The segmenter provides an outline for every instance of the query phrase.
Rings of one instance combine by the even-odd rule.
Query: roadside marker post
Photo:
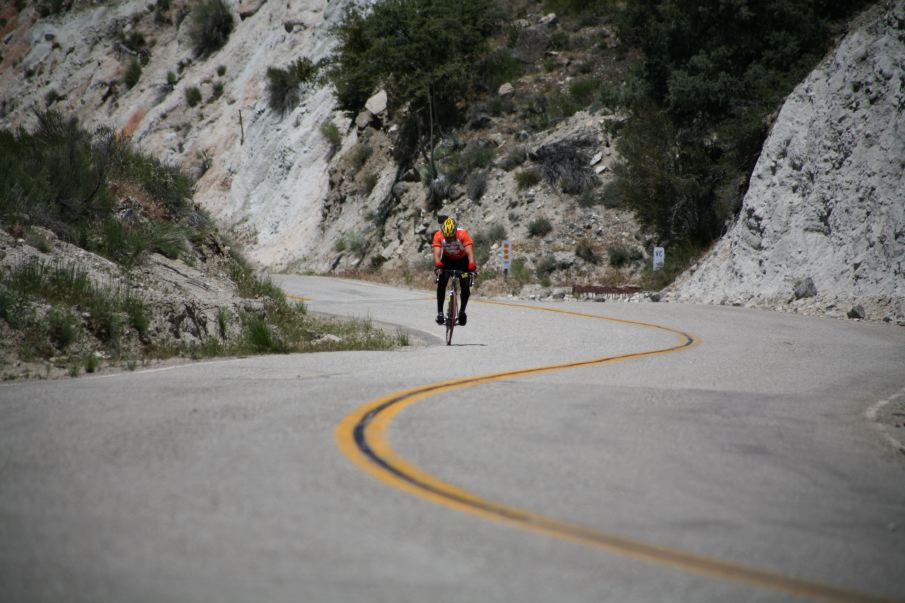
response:
[[[503,273],[504,275],[504,281],[508,276],[508,270],[510,266],[511,262],[511,257],[510,240],[503,240],[500,247],[501,253]]]
[[[653,258],[653,265],[652,267],[653,271],[657,271],[661,269],[665,262],[665,249],[662,247],[654,247],[652,256]]]

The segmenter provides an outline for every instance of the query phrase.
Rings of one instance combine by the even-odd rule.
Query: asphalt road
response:
[[[364,317],[407,330],[417,345],[397,351],[317,354],[236,359],[93,377],[0,385],[0,601],[248,602],[713,601],[905,600],[905,457],[891,446],[864,413],[905,388],[905,330],[891,326],[801,317],[735,308],[662,304],[568,303],[508,305],[475,300],[451,347],[442,345],[431,293],[313,277],[279,277],[288,293],[305,297],[311,310]]]

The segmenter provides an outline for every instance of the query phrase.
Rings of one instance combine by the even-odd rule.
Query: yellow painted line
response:
[[[723,561],[680,550],[663,547],[570,523],[485,499],[454,485],[441,481],[399,456],[390,446],[387,436],[391,421],[405,408],[431,396],[500,380],[666,354],[687,349],[701,343],[695,336],[660,325],[564,310],[493,301],[483,303],[556,313],[601,320],[671,332],[680,338],[681,343],[670,347],[636,353],[608,356],[582,361],[493,373],[434,383],[396,392],[369,402],[343,419],[334,432],[338,447],[358,467],[385,483],[435,503],[520,528],[606,550],[621,556],[673,567],[718,579],[824,601],[836,602],[895,603],[892,599],[846,590]]]
[[[296,301],[306,302],[311,300],[311,298],[286,293],[285,296],[288,299]]]

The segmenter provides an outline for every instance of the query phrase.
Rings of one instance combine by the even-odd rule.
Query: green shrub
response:
[[[77,243],[80,235],[112,211],[112,200],[107,187],[108,176],[115,165],[122,143],[116,139],[111,130],[98,130],[94,135],[84,131],[75,119],[65,119],[58,112],[36,112],[37,126],[32,134],[21,130],[14,132],[0,131],[0,218],[7,224],[32,224],[45,226],[65,240]]]
[[[287,111],[295,108],[299,101],[299,90],[298,83],[293,76],[291,70],[287,69],[280,69],[276,67],[267,67],[267,101],[273,111],[279,111],[281,115]]]
[[[574,80],[569,87],[569,94],[574,101],[580,105],[585,106],[590,105],[598,95],[599,85],[598,80],[591,78]]]
[[[508,281],[511,291],[519,291],[523,286],[532,280],[532,274],[528,267],[525,259],[521,257],[512,259],[508,274]]]
[[[345,234],[346,247],[353,256],[362,257],[366,249],[364,240],[360,233],[355,232]]]
[[[129,63],[123,79],[124,84],[130,89],[136,85],[141,77],[142,71],[141,63],[137,59],[132,59]]]
[[[224,91],[224,84],[221,82],[215,82],[212,87],[212,93],[209,102],[219,99],[222,95]]]
[[[49,107],[61,99],[62,97],[55,89],[51,89],[46,93],[44,97],[45,101],[45,105]]]
[[[565,94],[557,88],[548,88],[542,92],[527,96],[522,102],[519,108],[520,115],[529,127],[536,131],[542,131],[556,125],[563,120],[571,116],[584,107],[569,95]]]
[[[102,252],[108,257],[128,269],[138,265],[142,260],[149,245],[147,232],[140,228],[124,224],[112,217],[105,221],[103,231]]]
[[[535,151],[534,159],[540,166],[540,170],[543,176],[551,186],[559,186],[563,192],[571,194],[578,194],[592,189],[599,180],[589,166],[587,157],[577,150],[578,143],[567,140],[542,146]]]
[[[225,65],[219,65],[217,68],[216,72],[219,77],[223,77],[226,73],[227,69]]]
[[[83,362],[86,373],[93,374],[99,367],[99,360],[97,356],[93,353],[89,353],[85,355]]]
[[[320,130],[321,133],[329,144],[329,156],[332,157],[340,147],[342,142],[342,137],[338,127],[331,121],[326,121],[321,125]]]
[[[150,326],[150,321],[149,314],[143,300],[135,296],[128,295],[123,298],[122,304],[128,318],[128,324],[140,334],[145,334]]]
[[[500,224],[493,224],[487,232],[488,239],[494,242],[502,241],[506,238],[507,234],[506,230],[504,226]]]
[[[577,204],[583,208],[588,208],[603,204],[603,198],[601,195],[597,194],[590,190],[586,190],[577,196]]]
[[[63,0],[44,0],[37,3],[37,7],[38,13],[42,18],[62,13],[71,7],[71,3],[68,3]]]
[[[632,262],[640,260],[643,256],[639,250],[621,245],[616,245],[609,247],[607,251],[610,265],[619,268],[623,267]]]
[[[527,158],[527,151],[525,147],[521,146],[517,146],[510,149],[505,156],[500,162],[500,167],[506,171],[510,171],[515,168],[523,164]]]
[[[279,111],[281,115],[295,108],[299,101],[302,86],[312,81],[316,75],[318,68],[308,58],[303,58],[294,62],[285,68],[269,67],[267,71],[268,85],[268,103],[272,110]]]
[[[379,175],[372,173],[366,173],[362,179],[361,193],[366,196],[370,195],[379,180]]]
[[[557,265],[555,258],[551,254],[543,257],[535,262],[535,271],[539,279],[543,279],[550,276],[556,269]]]
[[[466,182],[466,189],[468,197],[474,201],[479,201],[486,191],[487,185],[487,172],[479,169],[468,176]]]
[[[47,237],[40,233],[30,229],[25,238],[26,243],[43,253],[49,253],[52,248],[51,244]]]
[[[226,309],[222,307],[218,308],[217,319],[218,329],[220,337],[225,340],[228,335],[228,327],[230,320],[230,312]]]
[[[64,350],[75,341],[78,337],[80,329],[80,322],[79,318],[68,311],[55,308],[46,315],[47,332],[50,340],[57,349]]]
[[[470,143],[460,150],[458,146],[454,145],[445,149],[441,149],[440,156],[442,171],[453,183],[461,183],[467,180],[468,176],[476,170],[483,170],[492,164],[495,154],[494,149],[489,145],[481,143]]]
[[[581,239],[578,243],[575,250],[575,255],[583,260],[592,264],[597,264],[600,260],[600,259],[595,250],[592,243],[587,239]]]
[[[230,263],[230,277],[236,284],[239,295],[248,298],[256,298],[263,297],[285,303],[285,294],[269,277],[261,278],[256,275],[251,267],[241,255],[233,250]]]
[[[539,171],[533,168],[520,171],[516,174],[517,190],[522,190],[530,188],[540,183],[541,177]]]
[[[176,224],[164,222],[157,222],[151,228],[151,239],[154,250],[171,259],[178,259],[184,254],[188,253],[191,248],[186,232],[184,228]]]
[[[194,107],[202,101],[202,94],[199,88],[194,86],[192,86],[185,89],[185,98],[186,102],[190,107]]]
[[[358,143],[351,153],[350,159],[353,168],[356,172],[362,168],[371,156],[373,152],[371,146],[365,143]]]
[[[172,71],[168,71],[166,78],[167,84],[170,89],[174,88],[178,82],[178,78],[176,74]]]
[[[548,219],[540,216],[529,223],[528,230],[529,235],[533,237],[542,237],[551,232],[553,228],[552,225]]]
[[[549,45],[554,50],[568,50],[571,46],[571,40],[569,34],[563,30],[558,30],[551,35]]]
[[[154,199],[161,202],[174,217],[183,217],[189,215],[191,211],[191,200],[193,192],[193,181],[189,176],[178,168],[166,165],[156,159],[125,147],[119,154],[119,160],[116,165],[115,174],[118,178],[134,183],[140,186]]]
[[[522,63],[513,57],[510,50],[504,48],[495,50],[479,61],[477,66],[478,86],[488,93],[495,94],[502,84],[515,81],[522,75],[523,70]]]
[[[489,259],[492,244],[502,241],[506,236],[506,231],[505,227],[498,223],[493,225],[487,231],[478,231],[473,238],[474,250],[477,264],[482,265],[486,263]]]
[[[243,322],[244,335],[245,341],[250,348],[257,353],[284,353],[289,351],[285,344],[274,332],[271,326],[264,317],[257,315],[246,315]]]
[[[229,9],[223,0],[203,0],[192,7],[189,36],[195,55],[199,57],[205,57],[222,48],[226,43],[234,27],[234,19]]]

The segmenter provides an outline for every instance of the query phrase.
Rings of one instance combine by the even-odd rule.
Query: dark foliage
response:
[[[839,3],[831,0],[729,0],[717,3],[665,0],[642,0],[626,3],[619,17],[621,39],[644,50],[643,67],[635,79],[619,89],[605,89],[604,102],[620,101],[633,111],[619,144],[624,163],[616,172],[619,200],[637,211],[643,224],[654,228],[662,240],[702,246],[719,236],[726,221],[732,218],[745,189],[736,183],[747,181],[768,131],[768,116],[778,108],[784,98],[826,52],[841,21],[868,3],[864,0]]]
[[[510,68],[504,63],[480,70],[479,64],[487,46],[486,40],[498,27],[500,13],[494,0],[386,0],[374,5],[368,12],[352,7],[334,31],[338,44],[329,75],[336,89],[339,108],[351,113],[360,111],[369,97],[381,86],[386,87],[391,112],[395,112],[401,122],[397,157],[412,160],[414,152],[429,135],[431,125],[443,127],[457,124],[462,117],[460,103],[475,86],[483,73],[485,86],[494,80],[493,73],[506,73]]]
[[[56,112],[37,113],[38,125],[34,133],[0,131],[0,220],[12,227],[43,226],[53,231],[64,240],[101,253],[127,266],[137,262],[149,247],[149,234],[142,229],[121,223],[113,217],[113,202],[109,187],[111,180],[134,183],[166,208],[172,219],[188,218],[191,210],[192,180],[180,171],[130,149],[124,141],[115,137],[111,131],[102,129],[93,134],[83,130],[75,119],[66,119]]]
[[[229,9],[222,0],[203,0],[192,8],[189,36],[196,56],[205,57],[222,48],[226,43],[234,27],[234,19]]]
[[[553,228],[552,224],[547,218],[539,217],[529,223],[528,230],[529,235],[533,237],[542,237],[551,232]]]
[[[138,60],[134,59],[129,62],[123,81],[128,88],[134,87],[138,82],[142,73],[141,63]]]
[[[270,108],[283,114],[295,108],[298,103],[303,86],[309,83],[316,77],[319,67],[307,58],[300,58],[284,69],[272,67],[267,69],[268,87],[268,100]]]
[[[540,147],[530,158],[539,164],[542,175],[551,185],[560,187],[563,192],[571,194],[578,194],[591,189],[596,185],[597,177],[589,166],[588,158],[578,150],[575,141],[562,141]]]

